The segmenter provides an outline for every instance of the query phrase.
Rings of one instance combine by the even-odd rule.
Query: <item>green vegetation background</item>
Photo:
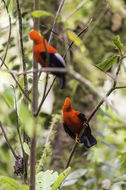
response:
[[[75,32],[77,35],[91,20],[88,30],[81,35],[79,43],[73,45],[69,52],[67,53],[66,62],[67,65],[72,65],[73,69],[92,82],[92,84],[104,94],[110,87],[111,81],[107,75],[101,71],[95,68],[94,64],[98,64],[107,58],[113,55],[116,51],[112,42],[115,35],[119,34],[125,49],[126,39],[126,0],[115,0],[117,1],[108,0],[108,4],[103,0],[67,0],[64,5],[57,23],[52,45],[56,48],[61,55],[63,55],[71,41],[71,36],[68,35],[68,31]],[[75,176],[72,183],[69,179],[63,189],[66,190],[103,190],[101,189],[121,190],[126,189],[126,126],[112,110],[108,106],[104,104],[98,111],[90,124],[94,135],[99,143],[89,150],[86,150],[83,145],[79,145],[70,165]],[[66,88],[60,91],[58,80],[56,82],[52,91],[39,116],[37,125],[38,129],[37,140],[37,162],[43,153],[43,171],[50,169],[61,172],[65,166],[74,142],[65,133],[62,127],[62,107],[67,96],[72,99],[73,108],[85,113],[88,118],[93,108],[98,104],[99,99],[90,88],[76,80],[69,74],[66,75]],[[16,121],[14,105],[14,99],[15,95],[12,86],[16,86],[10,75],[1,69],[0,74],[0,118],[7,133],[11,144],[19,155],[21,151],[16,129]],[[17,12],[14,0],[7,1],[12,19],[12,35],[6,62],[10,69],[17,72],[22,71],[18,29],[17,24]],[[33,4],[30,0],[25,1],[20,1],[23,21],[23,39],[25,50],[25,58],[27,65],[27,69],[32,69],[32,43],[29,39],[28,34],[33,27],[32,16]],[[40,1],[40,9],[45,11],[49,14],[40,17],[40,31],[48,40],[57,9],[60,2],[59,0]],[[1,132],[0,133],[0,176],[9,176],[14,178],[21,182],[21,177],[16,177],[13,172],[14,159],[9,149]],[[7,41],[8,31],[8,17],[1,1],[0,8],[0,58],[4,53]],[[112,103],[123,117],[126,117],[126,111],[125,107],[126,103],[126,90],[115,91],[111,97]],[[25,126],[26,130],[30,135],[30,124],[27,120],[25,109],[21,104],[24,96],[19,93],[19,89],[16,88],[17,103],[19,107],[19,114],[25,121]],[[124,61],[119,78],[121,84],[125,84],[126,75],[126,65]],[[46,137],[53,122],[54,126],[50,139],[51,143],[44,150]],[[41,96],[43,87],[45,80],[44,76],[39,81],[40,96]],[[32,75],[28,74],[29,90],[32,84]],[[23,77],[19,76],[18,78],[21,85],[23,84]],[[110,74],[113,74],[115,67],[114,65],[109,71]],[[82,175],[75,175],[79,168]],[[20,130],[22,131],[22,124],[20,121]]]

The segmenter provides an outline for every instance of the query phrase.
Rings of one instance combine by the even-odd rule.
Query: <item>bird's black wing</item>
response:
[[[49,64],[46,64],[50,67],[54,67],[65,68],[65,63],[62,57],[59,53],[48,53],[48,54],[45,52],[41,52],[40,54],[45,62]],[[65,86],[65,73],[59,72],[50,72],[60,78],[60,88],[64,88]]]
[[[69,136],[75,140],[75,135],[68,127],[64,122],[63,125],[65,132],[69,134]]]
[[[50,62],[47,64],[51,67],[58,67],[65,68],[65,62],[61,55],[58,53],[51,53],[41,52],[40,54],[45,62]]]
[[[84,114],[80,113],[78,116],[82,122],[86,122],[87,126],[88,125],[85,130],[85,131],[80,140],[81,143],[84,143],[87,148],[89,148],[96,144],[97,144],[97,140],[95,138],[91,133],[91,129]]]

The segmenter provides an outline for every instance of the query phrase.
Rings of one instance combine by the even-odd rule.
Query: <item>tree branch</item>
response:
[[[35,190],[35,174],[36,158],[36,129],[34,125],[34,134],[32,138],[31,139],[30,156],[30,190]],[[33,97],[32,104],[32,113],[34,117],[37,123],[37,117],[36,119],[34,114],[36,113],[38,105],[38,72],[35,72],[33,74],[33,80],[32,97]],[[34,0],[34,10],[39,10],[40,8],[40,1],[38,0]],[[40,19],[36,18],[34,20],[34,28],[35,30],[39,30],[39,20]],[[38,65],[33,56],[33,70],[37,70],[38,71]]]
[[[105,100],[116,88],[117,81],[118,77],[121,67],[122,54],[120,54],[120,58],[118,64],[117,70],[115,75],[115,79],[112,86],[108,92],[107,93],[104,99],[103,97],[102,99],[96,107],[91,113],[87,120],[89,123],[90,121],[93,117],[102,104],[106,101]],[[76,149],[78,144],[77,145],[76,141],[73,147],[69,157],[65,168],[69,167],[69,165]],[[81,137],[84,133],[86,128],[84,127],[83,127],[80,132],[79,137],[80,139]],[[87,84],[91,84],[86,80],[83,80],[84,84],[88,85],[90,87],[91,86],[93,85],[90,85],[90,86]],[[80,74],[76,75],[79,76],[79,75]],[[96,91],[95,89],[94,93]],[[78,76],[77,78],[79,78]]]
[[[1,68],[2,67],[4,63],[6,58],[9,45],[11,36],[11,18],[9,13],[8,8],[6,4],[5,0],[3,0],[4,4],[5,7],[8,15],[9,21],[9,32],[8,39],[5,51],[4,56],[2,60],[2,62],[0,66],[0,70]]]
[[[6,134],[2,125],[1,120],[0,123],[0,127],[1,129],[7,144],[12,153],[16,160],[18,159],[18,157],[15,152],[10,143],[9,142],[8,138]]]
[[[27,76],[25,72],[26,72],[26,65],[25,61],[24,48],[23,41],[22,26],[22,17],[20,7],[19,0],[16,0],[17,9],[19,24],[19,29],[20,43],[21,51],[22,61],[24,76],[24,90],[27,95],[28,95],[28,89]],[[24,162],[25,170],[24,175],[24,179],[25,183],[27,179],[27,170],[28,160],[28,156],[29,155],[25,154],[22,143],[21,145],[22,147]],[[25,132],[25,131],[23,132],[24,142],[27,142],[28,141],[28,137]],[[26,97],[24,95],[24,104],[28,105],[28,102]],[[20,142],[21,143],[21,140]]]
[[[64,4],[65,0],[61,0],[58,10],[55,17],[52,29],[48,42],[50,45],[55,31],[55,29],[56,23],[59,15]]]
[[[29,97],[25,92],[23,89],[14,75],[12,71],[11,73],[10,70],[6,64],[5,62],[3,63],[6,68],[8,72],[9,74],[10,72],[10,74],[16,83],[17,85],[25,96],[30,103],[31,103],[31,99]]]

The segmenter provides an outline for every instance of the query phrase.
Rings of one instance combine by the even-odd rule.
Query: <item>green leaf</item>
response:
[[[32,16],[36,18],[42,17],[51,16],[53,17],[53,14],[49,12],[42,10],[37,10],[32,12]]]
[[[0,178],[0,187],[2,185],[8,190],[8,189],[11,190],[17,190],[19,186],[20,185],[16,182],[17,181],[9,177],[3,177],[5,176],[1,177]]]
[[[120,36],[118,35],[116,35],[113,40],[113,42],[115,46],[116,49],[120,51],[124,50],[123,49],[123,44],[121,43]]]
[[[57,190],[60,186],[61,184],[68,175],[70,173],[71,169],[71,167],[68,168],[61,173],[53,185],[51,190]]]
[[[72,31],[67,30],[69,31],[67,31],[68,37],[69,39],[74,42],[75,45],[80,48],[81,51],[84,52],[86,48],[85,47],[82,43],[82,40]]]
[[[107,71],[112,67],[112,65],[116,63],[117,61],[118,56],[113,56],[109,58],[98,64],[96,65],[102,69],[102,70]]]
[[[23,125],[26,132],[29,137],[32,137],[34,132],[34,121],[32,116],[29,110],[28,111],[28,107],[25,105],[24,104],[22,100],[19,104],[18,102],[18,106],[16,107],[18,107],[17,112],[18,110],[18,115]]]
[[[30,150],[28,144],[24,142],[23,145],[24,150],[26,154],[30,156]]]
[[[78,180],[80,178],[86,174],[87,173],[87,169],[79,169],[75,170],[75,171],[70,173],[66,178],[63,184],[63,186],[67,186],[75,184]]]
[[[29,186],[27,185],[23,185],[17,190],[29,190]]]
[[[58,173],[57,172],[53,172],[53,170],[46,170],[48,171],[38,173],[36,176],[36,190],[51,190],[51,186],[56,180],[58,176]]]
[[[12,89],[13,88],[5,88],[3,93],[3,97],[9,108],[12,108],[14,104],[14,98],[13,100],[14,96],[14,93]]]

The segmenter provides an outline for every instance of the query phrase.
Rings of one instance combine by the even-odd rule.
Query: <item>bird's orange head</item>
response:
[[[70,98],[67,97],[65,100],[63,107],[63,111],[70,111],[72,108],[72,104]]]
[[[33,30],[29,33],[29,35],[31,40],[33,40],[35,44],[39,44],[42,43],[43,39],[43,35],[42,37],[38,32],[39,31]]]

